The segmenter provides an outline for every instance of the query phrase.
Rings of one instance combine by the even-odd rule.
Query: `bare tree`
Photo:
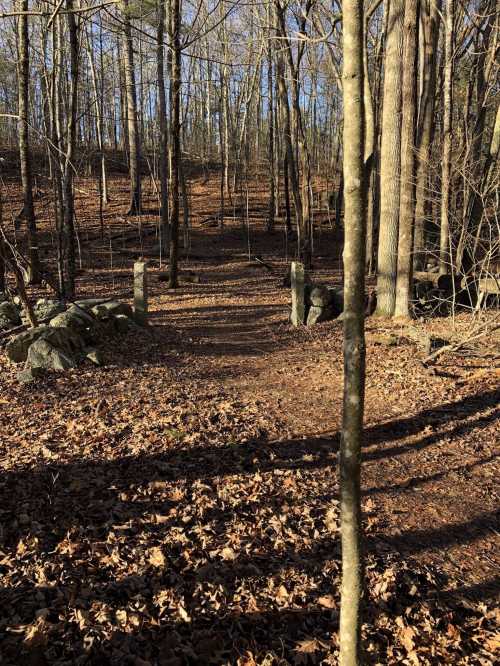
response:
[[[434,139],[436,90],[437,50],[439,35],[439,19],[441,0],[421,0],[420,59],[419,71],[420,87],[418,111],[417,140],[417,162],[414,247],[414,266],[417,270],[423,268],[425,256],[425,232],[426,220],[429,215],[431,197],[429,197],[431,148]]]
[[[124,56],[125,87],[126,91],[129,156],[130,188],[130,200],[129,215],[139,215],[142,211],[141,170],[141,158],[137,100],[136,82],[132,31],[129,0],[122,0],[123,10]]]
[[[344,145],[349,147],[343,155],[345,222],[344,273],[344,389],[342,436],[340,456],[342,566],[340,628],[340,666],[358,666],[362,663],[361,644],[361,604],[363,588],[363,572],[361,548],[361,518],[360,489],[361,453],[364,403],[365,353],[364,330],[364,296],[366,228],[366,215],[364,159],[364,73],[363,4],[361,0],[343,0],[343,45]]]
[[[17,32],[18,38],[18,120],[20,166],[23,195],[23,207],[15,222],[19,225],[22,219],[26,221],[28,233],[29,253],[29,281],[37,284],[40,280],[40,267],[37,232],[33,196],[32,168],[29,141],[29,93],[30,71],[28,20],[28,0],[18,0],[18,8],[20,13],[17,18],[18,26]]]
[[[452,122],[453,114],[453,77],[454,47],[454,6],[455,0],[446,0],[445,27],[445,45],[443,112],[443,153],[441,179],[441,204],[440,227],[440,246],[439,265],[440,273],[445,274],[449,272],[452,266],[452,261],[450,249],[450,219],[451,181]]]
[[[401,127],[402,61],[402,31],[404,8],[404,0],[391,0],[389,7],[386,46],[383,98],[380,173],[380,221],[377,272],[377,315],[390,316],[394,314],[396,291],[398,231],[400,200]]]
[[[173,52],[171,86],[171,139],[172,155],[171,178],[171,192],[172,200],[171,223],[169,278],[169,288],[176,288],[178,284],[179,225],[179,199],[180,189],[181,149],[180,134],[181,130],[180,119],[181,87],[181,46],[180,37],[181,19],[180,0],[171,0],[170,33],[170,40]]]
[[[406,0],[404,20],[402,106],[401,157],[401,170],[399,224],[397,275],[395,311],[396,316],[408,317],[410,313],[412,274],[413,231],[415,204],[415,141],[416,119],[416,95],[417,75],[419,0]]]
[[[165,24],[167,12],[167,4],[166,0],[158,0],[157,49],[157,76],[158,98],[158,121],[160,134],[159,151],[160,208],[160,241],[162,252],[167,252],[169,244],[169,224],[168,159],[168,126],[165,83],[164,50]]]

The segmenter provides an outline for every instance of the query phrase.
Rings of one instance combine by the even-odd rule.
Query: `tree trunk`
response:
[[[89,33],[87,31],[87,49],[90,66],[93,91],[95,99],[94,103],[96,112],[96,130],[99,153],[100,165],[99,184],[100,206],[104,205],[108,203],[108,195],[106,165],[104,147],[103,102],[103,80],[104,74],[102,56],[102,26],[100,23],[100,50],[101,80],[99,88],[95,64],[92,38],[93,36],[92,24],[90,24]]]
[[[79,41],[78,36],[78,29],[74,12],[74,0],[66,0],[67,18],[69,37],[70,69],[70,89],[66,123],[66,147],[63,170],[62,195],[62,238],[64,283],[63,298],[71,300],[75,295],[75,278],[76,268],[74,214],[74,194],[73,190],[74,160],[77,126],[78,86],[79,63],[78,48]]]
[[[405,0],[402,102],[401,158],[400,204],[396,296],[395,315],[405,317],[410,316],[410,307],[412,276],[413,229],[415,204],[415,187],[414,183],[415,173],[415,155],[416,99],[418,42],[419,6],[419,0]]]
[[[402,32],[404,0],[391,0],[389,9],[383,94],[381,153],[380,172],[380,221],[377,272],[377,316],[393,316],[395,307],[397,264],[398,224],[399,220],[401,140],[401,119],[402,51]]]
[[[366,242],[366,256],[367,270],[371,270],[373,255],[373,206],[372,175],[375,156],[376,139],[375,138],[375,120],[371,87],[368,72],[368,54],[366,33],[365,32],[363,52],[364,82],[365,135],[364,157],[365,167],[365,181],[367,189],[367,219]],[[367,28],[367,22],[364,27]]]
[[[168,254],[169,246],[169,212],[168,189],[168,140],[167,117],[165,82],[164,53],[163,43],[165,31],[165,22],[167,9],[165,0],[159,0],[158,5],[157,50],[157,76],[158,98],[158,117],[160,134],[159,157],[160,203],[160,243],[162,255]]]
[[[285,226],[287,235],[292,234],[291,213],[290,199],[289,184],[289,177],[288,158],[285,150],[283,162],[283,179],[285,210]]]
[[[362,537],[360,489],[361,455],[364,401],[365,355],[364,328],[364,297],[366,230],[366,208],[364,178],[364,112],[363,29],[364,25],[362,0],[343,0],[343,48],[344,146],[348,147],[343,154],[345,218],[344,273],[344,389],[342,435],[340,454],[342,573],[340,624],[340,666],[359,666],[362,662],[361,637],[361,605],[363,589],[363,571],[361,547]]]
[[[20,14],[17,19],[18,23],[18,120],[20,167],[23,195],[23,208],[17,219],[19,221],[23,218],[27,223],[30,268],[29,281],[35,284],[40,282],[40,265],[36,221],[33,200],[33,194],[31,160],[29,142],[29,86],[30,76],[28,18],[27,14]],[[27,12],[29,8],[28,0],[18,0],[19,12]]]
[[[439,17],[441,0],[422,0],[421,5],[423,51],[421,60],[420,81],[421,89],[418,112],[416,197],[415,214],[414,247],[414,270],[422,269],[425,259],[425,227],[430,207],[429,182],[431,148],[434,137],[435,117],[437,51],[439,32]]]
[[[275,171],[275,160],[274,129],[273,77],[272,60],[272,53],[271,40],[268,38],[268,70],[267,74],[268,92],[268,123],[269,127],[268,144],[269,176],[269,198],[268,211],[267,228],[268,232],[272,232],[274,227],[275,207],[276,182]],[[269,24],[271,21],[271,12],[269,5],[268,12]]]
[[[4,244],[3,237],[0,233],[0,292],[5,292],[6,284],[6,263],[5,254],[6,250]],[[3,208],[2,185],[0,185],[0,229],[4,228],[3,227]]]
[[[181,57],[180,34],[180,0],[171,0],[171,41],[173,52],[171,89],[171,140],[172,158],[171,179],[172,201],[171,230],[169,276],[169,288],[178,288],[178,257],[179,235],[179,203],[181,150],[180,139],[180,102],[181,80]]]
[[[142,211],[142,202],[140,165],[141,159],[137,104],[136,80],[135,75],[133,44],[130,15],[129,0],[122,0],[123,4],[124,57],[125,86],[126,90],[129,155],[130,193],[130,205],[127,215],[140,215]]]
[[[451,155],[453,104],[453,92],[454,28],[454,0],[446,0],[445,29],[445,50],[443,112],[443,150],[441,180],[441,204],[440,227],[440,241],[439,270],[442,275],[450,272],[452,265],[449,222],[451,197]]]
[[[302,229],[302,204],[297,169],[293,147],[291,131],[290,110],[287,91],[285,82],[283,58],[279,48],[276,52],[277,69],[276,74],[278,82],[278,88],[280,100],[281,122],[281,129],[284,137],[286,156],[286,165],[288,178],[284,178],[291,186],[293,199],[297,221],[297,227]]]

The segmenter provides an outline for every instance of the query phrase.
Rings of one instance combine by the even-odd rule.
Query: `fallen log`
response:
[[[418,284],[422,283],[427,284],[431,284],[436,288],[445,291],[451,291],[460,289],[461,277],[457,275],[434,273],[430,272],[417,271],[413,275],[415,282]]]

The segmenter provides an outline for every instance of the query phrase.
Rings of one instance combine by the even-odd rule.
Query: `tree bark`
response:
[[[165,23],[167,12],[166,0],[159,0],[158,5],[157,50],[157,76],[158,98],[158,117],[160,134],[159,159],[160,201],[160,243],[162,254],[168,253],[169,247],[169,212],[168,189],[168,131],[166,97],[165,82],[164,49],[163,43],[165,31]]]
[[[40,282],[40,265],[36,221],[33,200],[33,193],[31,160],[29,140],[29,90],[30,72],[28,18],[27,14],[21,13],[17,19],[18,23],[17,31],[18,35],[18,122],[20,167],[23,196],[23,207],[16,221],[24,219],[27,225],[29,250],[28,254],[30,263],[29,282],[36,284]],[[28,0],[19,0],[18,5],[19,12],[27,12],[29,7]]]
[[[297,227],[302,229],[302,206],[301,195],[299,186],[298,169],[293,148],[289,101],[285,80],[285,68],[282,54],[279,48],[276,51],[276,73],[278,84],[279,97],[281,117],[281,130],[284,136],[286,158],[285,189],[287,182],[291,187],[293,200],[297,222]]]
[[[450,244],[450,227],[451,179],[451,150],[452,134],[453,100],[454,22],[454,6],[455,0],[447,0],[446,4],[445,25],[445,50],[443,112],[443,148],[441,182],[440,246],[439,269],[441,274],[449,273],[452,266],[452,260]]]
[[[418,41],[418,28],[419,0],[405,0],[402,102],[401,160],[400,204],[396,294],[395,315],[405,317],[410,316],[410,307],[412,276],[412,263],[413,233],[415,202],[415,156],[416,100]]]
[[[377,316],[390,316],[394,314],[396,291],[397,257],[400,190],[401,129],[402,41],[402,30],[404,6],[404,0],[391,0],[389,8],[383,97],[380,177],[380,222],[377,273]]]
[[[268,141],[269,177],[269,201],[268,208],[267,231],[272,232],[274,227],[276,183],[275,170],[274,121],[273,69],[271,39],[268,39],[268,69],[267,73],[268,95],[268,124],[269,128]],[[271,22],[271,13],[269,4],[268,13],[268,18],[270,24]]]
[[[173,53],[171,89],[171,140],[172,158],[171,179],[172,201],[169,277],[169,288],[178,288],[178,257],[179,235],[179,205],[181,152],[180,137],[181,128],[180,121],[181,64],[180,25],[180,0],[171,0],[171,41]]]
[[[130,191],[130,205],[127,215],[140,215],[142,211],[141,174],[141,156],[138,117],[136,83],[132,34],[131,25],[129,0],[122,0],[123,4],[124,57],[125,88],[126,90],[129,157]]]
[[[344,274],[344,389],[342,435],[340,455],[341,523],[342,555],[342,577],[340,623],[340,666],[359,666],[362,662],[361,637],[361,605],[363,590],[363,571],[361,547],[361,519],[360,488],[361,454],[364,402],[365,354],[364,329],[364,297],[366,230],[366,202],[364,180],[364,103],[363,32],[364,24],[362,0],[343,0],[343,46],[344,146],[348,146],[343,160],[345,217]]]
[[[439,16],[441,4],[441,0],[421,0],[421,15],[423,52],[421,56],[420,75],[420,85],[421,89],[418,112],[417,147],[417,167],[414,242],[414,257],[413,261],[414,269],[418,270],[423,267],[425,258],[425,227],[430,208],[429,181],[431,148],[434,137],[435,119],[437,51],[439,32]]]
[[[375,119],[372,94],[368,72],[368,54],[366,34],[367,30],[365,30],[363,53],[364,81],[365,135],[364,157],[365,167],[365,181],[367,189],[367,219],[366,242],[366,256],[367,270],[371,270],[373,251],[373,220],[373,208],[372,175],[375,157],[376,138],[375,137]],[[367,28],[368,22],[367,20],[364,27]]]
[[[73,12],[74,0],[66,0],[67,18],[69,37],[70,72],[70,84],[69,103],[67,113],[66,148],[63,168],[62,191],[62,237],[64,282],[63,297],[69,300],[73,299],[75,294],[75,279],[76,267],[74,213],[74,193],[73,188],[74,166],[73,162],[75,149],[77,126],[79,57],[79,44],[77,20]]]

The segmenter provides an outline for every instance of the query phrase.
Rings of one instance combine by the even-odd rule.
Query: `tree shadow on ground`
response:
[[[182,445],[156,455],[130,455],[112,460],[86,459],[63,464],[49,463],[30,469],[6,470],[1,481],[3,535],[0,634],[4,640],[2,651],[8,665],[36,657],[40,663],[74,663],[83,653],[92,664],[137,664],[136,657],[168,664],[235,663],[247,650],[264,655],[268,651],[293,662],[302,641],[317,641],[312,660],[323,654],[322,641],[332,650],[332,635],[338,628],[339,533],[325,531],[325,513],[337,505],[336,456],[338,433],[326,436],[280,441],[257,440],[243,444]],[[408,447],[391,445],[391,441],[420,433],[429,423],[435,428],[448,425],[451,417],[460,423],[445,431],[446,436],[495,423],[499,413],[480,414],[498,403],[499,391],[489,391],[368,428],[365,461],[400,455]],[[462,522],[392,534],[367,529],[366,553],[383,568],[389,553],[412,556],[430,549],[441,549],[470,544],[491,533],[498,521],[498,511],[486,511]],[[441,596],[436,586],[422,585],[412,603],[430,598],[456,603],[462,596],[489,595],[495,582],[447,589]],[[34,642],[30,653],[17,634],[6,632],[5,627],[33,623],[37,613],[49,624],[47,644]],[[409,597],[396,597],[389,603],[370,598],[367,614],[371,622],[382,611],[401,612]],[[439,431],[415,441],[411,447],[429,447],[439,440]],[[151,563],[150,547],[161,545],[163,556],[159,566]],[[283,516],[295,516],[286,533],[279,527]],[[244,482],[236,495],[229,491],[237,476]],[[256,522],[265,518],[257,540],[251,536]],[[325,594],[334,597],[327,609],[318,600]],[[373,659],[384,660],[383,646],[377,646]],[[377,493],[394,491],[389,481],[386,488],[376,488]],[[308,532],[303,532],[303,519],[309,521]]]

